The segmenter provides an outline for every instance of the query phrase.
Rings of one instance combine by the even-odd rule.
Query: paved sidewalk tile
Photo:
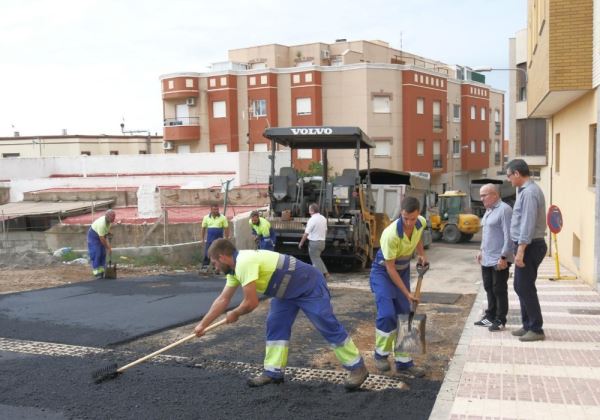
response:
[[[484,328],[473,326],[473,321],[480,318],[486,306],[486,292],[481,288],[467,321],[459,344],[462,348],[460,357],[453,358],[430,418],[434,420],[443,419],[461,420],[488,419],[536,419],[551,420],[600,419],[600,294],[588,285],[578,280],[550,281],[546,279],[539,279],[536,284],[544,318],[545,341],[524,343],[509,332],[521,327],[520,306],[510,280],[509,292],[509,311],[506,331],[490,332]],[[554,261],[547,257],[539,271],[550,275],[554,273]],[[561,267],[561,275],[572,275],[566,270]]]

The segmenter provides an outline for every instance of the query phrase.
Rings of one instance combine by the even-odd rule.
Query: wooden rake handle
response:
[[[173,343],[154,352],[136,360],[122,367],[117,369],[117,372],[120,373],[145,361],[155,356],[167,351],[196,337],[197,334],[193,333]],[[207,327],[204,331],[207,332],[220,326],[228,322],[225,318]]]

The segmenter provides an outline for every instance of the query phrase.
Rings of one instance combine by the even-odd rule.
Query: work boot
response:
[[[375,365],[377,369],[381,372],[386,372],[390,370],[391,369],[390,364],[387,358],[375,358]]]
[[[367,378],[370,374],[364,365],[356,369],[351,370],[345,380],[344,385],[347,390],[354,390],[359,388]]]
[[[523,336],[519,337],[519,341],[524,342],[538,341],[542,341],[545,340],[545,335],[543,332],[537,333],[533,331],[527,331]]]
[[[520,329],[513,331],[510,333],[514,336],[520,337],[524,336],[527,332],[524,328],[520,328]]]
[[[257,377],[248,379],[247,384],[251,387],[259,387],[270,384],[280,384],[284,382],[284,378],[273,378],[263,373]]]
[[[95,274],[95,279],[103,279],[104,277],[104,273],[97,273],[99,274]]]
[[[204,275],[208,274],[208,266],[204,265],[202,266],[201,266],[198,273],[201,275]]]
[[[406,375],[418,378],[424,377],[426,373],[425,369],[418,367],[413,365],[407,368],[397,368],[396,373],[399,375],[406,376]]]

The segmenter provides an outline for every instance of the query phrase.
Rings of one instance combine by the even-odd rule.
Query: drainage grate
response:
[[[306,368],[286,367],[286,380],[294,382],[323,382],[335,384],[343,384],[347,374],[345,371],[340,371]],[[260,374],[263,369],[262,365],[255,365],[239,362],[211,361],[207,360],[195,365],[195,366],[207,369],[223,370],[232,371],[249,376],[255,376]],[[361,387],[361,389],[374,391],[391,390],[408,390],[409,386],[404,382],[396,378],[380,375],[370,375]]]
[[[132,352],[61,344],[0,338],[0,351],[15,352],[20,353],[53,356],[85,357],[91,355],[106,355],[110,354],[134,358],[139,356]],[[286,367],[286,377],[289,381],[304,382],[324,382],[342,385],[347,373],[342,371],[305,368]],[[214,360],[207,360],[200,363],[194,363],[189,365],[212,370],[222,370],[231,371],[248,376],[256,376],[262,372],[262,365],[256,365],[240,362],[234,362]],[[409,390],[408,385],[398,379],[380,375],[370,375],[360,388],[365,390],[378,391],[394,389],[399,390]],[[154,363],[185,362],[192,363],[193,359],[187,357],[167,355],[158,355],[150,361]]]

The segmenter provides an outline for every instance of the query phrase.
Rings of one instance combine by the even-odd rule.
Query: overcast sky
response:
[[[210,0],[0,0],[0,136],[11,136],[14,130],[23,135],[56,135],[66,128],[69,134],[119,134],[121,119],[125,119],[126,129],[148,130],[162,134],[162,105],[159,78],[161,74],[186,71],[205,72],[209,63],[227,60],[227,50],[271,43],[290,45],[317,42],[331,43],[338,38],[388,41],[392,46],[406,51],[451,64],[508,67],[508,38],[526,26],[526,0],[306,0],[293,2],[282,0]],[[488,83],[497,89],[507,90],[508,72],[486,73]]]

